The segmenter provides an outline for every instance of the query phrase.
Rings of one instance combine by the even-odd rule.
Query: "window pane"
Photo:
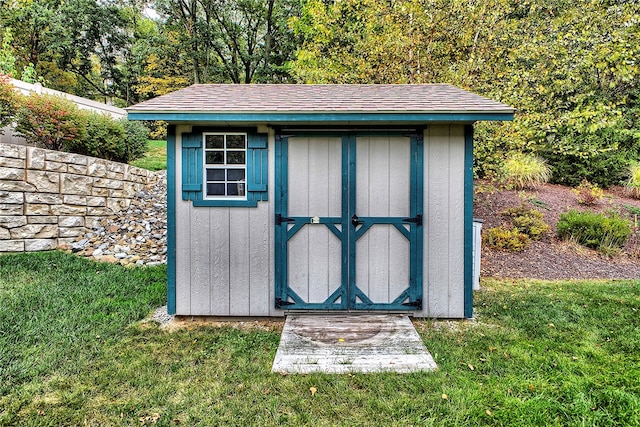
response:
[[[208,183],[207,186],[207,195],[210,196],[216,196],[225,195],[225,184],[221,183]]]
[[[239,184],[237,183],[228,183],[227,186],[227,195],[231,196],[235,196],[240,195],[238,189]],[[244,182],[240,185],[244,186]]]
[[[230,149],[244,149],[245,147],[245,135],[227,135],[227,148]]]
[[[245,178],[245,171],[242,169],[229,169],[227,172],[227,180],[230,181],[237,181],[244,180]]]
[[[206,153],[206,164],[224,164],[224,151],[209,151],[207,152]]]
[[[224,148],[224,136],[222,135],[206,135],[206,145],[205,145],[207,149],[219,148],[220,149]]]
[[[245,164],[245,152],[243,151],[228,151],[227,154],[227,164]]]
[[[224,181],[225,179],[225,170],[223,169],[207,169],[207,181]]]

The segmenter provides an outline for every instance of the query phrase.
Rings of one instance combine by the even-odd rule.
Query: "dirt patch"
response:
[[[601,212],[613,210],[640,222],[640,215],[634,216],[628,207],[640,209],[640,200],[631,198],[626,195],[623,188],[617,187],[606,191],[604,197],[594,206],[586,206],[579,203],[577,198],[570,188],[557,185],[543,185],[535,190],[519,191],[499,190],[486,182],[477,182],[473,217],[483,219],[483,230],[501,225],[505,222],[501,214],[506,209],[519,206],[523,203],[542,212],[545,220],[552,228],[540,241],[534,242],[523,251],[518,253],[495,250],[486,245],[482,245],[481,276],[501,278],[529,278],[550,280],[565,279],[640,279],[640,231],[636,227],[624,248],[614,256],[607,256],[579,245],[559,240],[556,235],[556,225],[561,214],[571,209]]]

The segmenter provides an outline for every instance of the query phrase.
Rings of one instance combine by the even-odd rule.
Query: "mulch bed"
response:
[[[567,187],[549,184],[540,186],[535,190],[519,191],[499,190],[487,182],[477,182],[473,217],[483,219],[483,230],[502,225],[504,220],[501,214],[505,209],[519,206],[524,203],[542,212],[545,220],[552,228],[540,241],[532,242],[523,252],[513,252],[494,250],[484,243],[482,248],[481,277],[510,278],[526,278],[550,280],[567,279],[640,279],[640,230],[635,229],[624,248],[614,256],[607,256],[577,244],[559,240],[555,234],[556,226],[560,214],[572,209],[602,212],[613,210],[623,213],[634,220],[627,206],[640,208],[640,201],[627,196],[623,188],[618,187],[607,190],[604,197],[594,206],[586,206],[579,203],[576,195]],[[640,216],[636,219],[640,222]]]

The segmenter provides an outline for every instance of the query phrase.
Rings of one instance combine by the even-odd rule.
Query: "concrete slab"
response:
[[[374,372],[396,372],[403,373],[436,370],[437,365],[420,338],[407,315],[392,314],[293,314],[287,316],[279,345],[272,368],[272,372],[301,373],[323,372],[327,373]]]

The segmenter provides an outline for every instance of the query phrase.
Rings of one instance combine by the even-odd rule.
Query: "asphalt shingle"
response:
[[[260,84],[242,85],[220,84],[197,84],[138,104],[128,108],[128,112],[209,112],[232,113],[236,112],[315,113],[329,112],[334,113],[467,113],[475,112],[492,113],[513,113],[513,109],[506,105],[447,84],[403,85],[326,85]]]

